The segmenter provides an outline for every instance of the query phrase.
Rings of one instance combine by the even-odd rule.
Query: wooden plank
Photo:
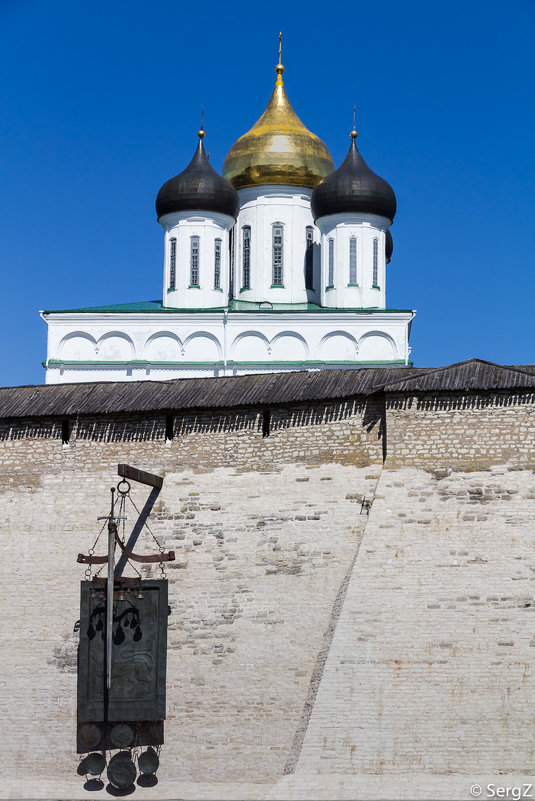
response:
[[[163,477],[158,476],[131,466],[126,464],[118,464],[118,475],[124,478],[151,486],[161,490],[163,483]]]

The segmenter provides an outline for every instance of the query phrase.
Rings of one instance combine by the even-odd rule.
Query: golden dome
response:
[[[285,92],[282,77],[284,69],[279,59],[276,84],[266,109],[254,126],[236,141],[227,155],[223,165],[223,176],[237,189],[251,186],[268,185],[293,185],[313,188],[325,177],[334,170],[334,164],[328,149],[321,139],[307,129],[295,113]]]

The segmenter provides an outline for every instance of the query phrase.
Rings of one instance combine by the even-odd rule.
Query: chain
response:
[[[98,543],[100,537],[106,525],[106,521],[105,520],[92,546],[87,553],[91,556],[94,554],[95,548]],[[87,581],[91,581],[92,577],[92,571],[91,564],[88,565],[84,573],[84,579]]]
[[[125,518],[126,504],[126,498],[128,497],[139,517],[141,517],[141,513],[130,495],[131,486],[129,482],[124,479],[117,486],[117,491],[120,496],[119,512],[118,517]],[[161,544],[145,520],[144,525],[150,533],[158,548],[161,558],[165,552],[165,548]],[[93,544],[87,553],[92,557],[101,535],[108,522],[105,520]],[[89,563],[84,573],[84,578],[87,582],[92,580],[92,567]],[[167,576],[163,559],[159,563],[159,567],[161,578],[165,580]],[[122,527],[121,540],[123,545],[126,545],[125,528],[125,519],[121,520]],[[127,562],[134,570],[141,581],[142,575],[129,558]],[[95,574],[95,579],[102,572],[104,565],[102,565]]]
[[[136,573],[140,580],[142,580],[142,575],[138,569],[135,566],[131,560],[127,558],[127,562],[130,566]]]
[[[121,496],[119,512],[119,517],[124,517],[121,521],[122,529],[122,535],[121,539],[124,546],[126,544],[125,539],[125,526],[126,522],[125,517],[125,508],[126,504],[125,497],[126,493],[120,492]]]

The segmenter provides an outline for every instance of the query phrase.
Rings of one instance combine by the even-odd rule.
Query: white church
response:
[[[390,185],[367,166],[356,145],[357,132],[353,127],[348,155],[337,170],[325,144],[305,127],[290,105],[283,83],[284,68],[279,57],[275,87],[263,116],[230,148],[220,176],[209,163],[203,144],[204,132],[201,128],[196,152],[185,170],[162,185],[156,200],[156,214],[165,234],[162,302],[152,301],[67,310],[40,312],[48,327],[46,383],[161,379],[288,371],[410,365],[409,335],[414,311],[386,308],[386,268],[394,248],[390,231],[396,210],[396,197]]]

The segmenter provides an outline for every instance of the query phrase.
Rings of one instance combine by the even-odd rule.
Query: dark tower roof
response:
[[[385,245],[385,251],[386,261],[387,265],[390,262],[393,251],[393,239],[390,230],[387,230],[386,234]]]
[[[214,170],[209,161],[203,146],[204,130],[199,132],[199,144],[192,160],[183,172],[167,181],[159,190],[156,201],[156,210],[158,218],[165,214],[181,211],[198,210],[223,213],[236,219],[239,211],[240,205],[238,193],[231,184]]]
[[[362,157],[356,145],[357,132],[354,128],[351,133],[352,141],[347,155],[340,167],[321,181],[313,190],[311,201],[311,208],[315,220],[326,215],[353,212],[371,213],[385,217],[393,221],[396,210],[396,200],[394,192],[389,184],[370,169]]]

